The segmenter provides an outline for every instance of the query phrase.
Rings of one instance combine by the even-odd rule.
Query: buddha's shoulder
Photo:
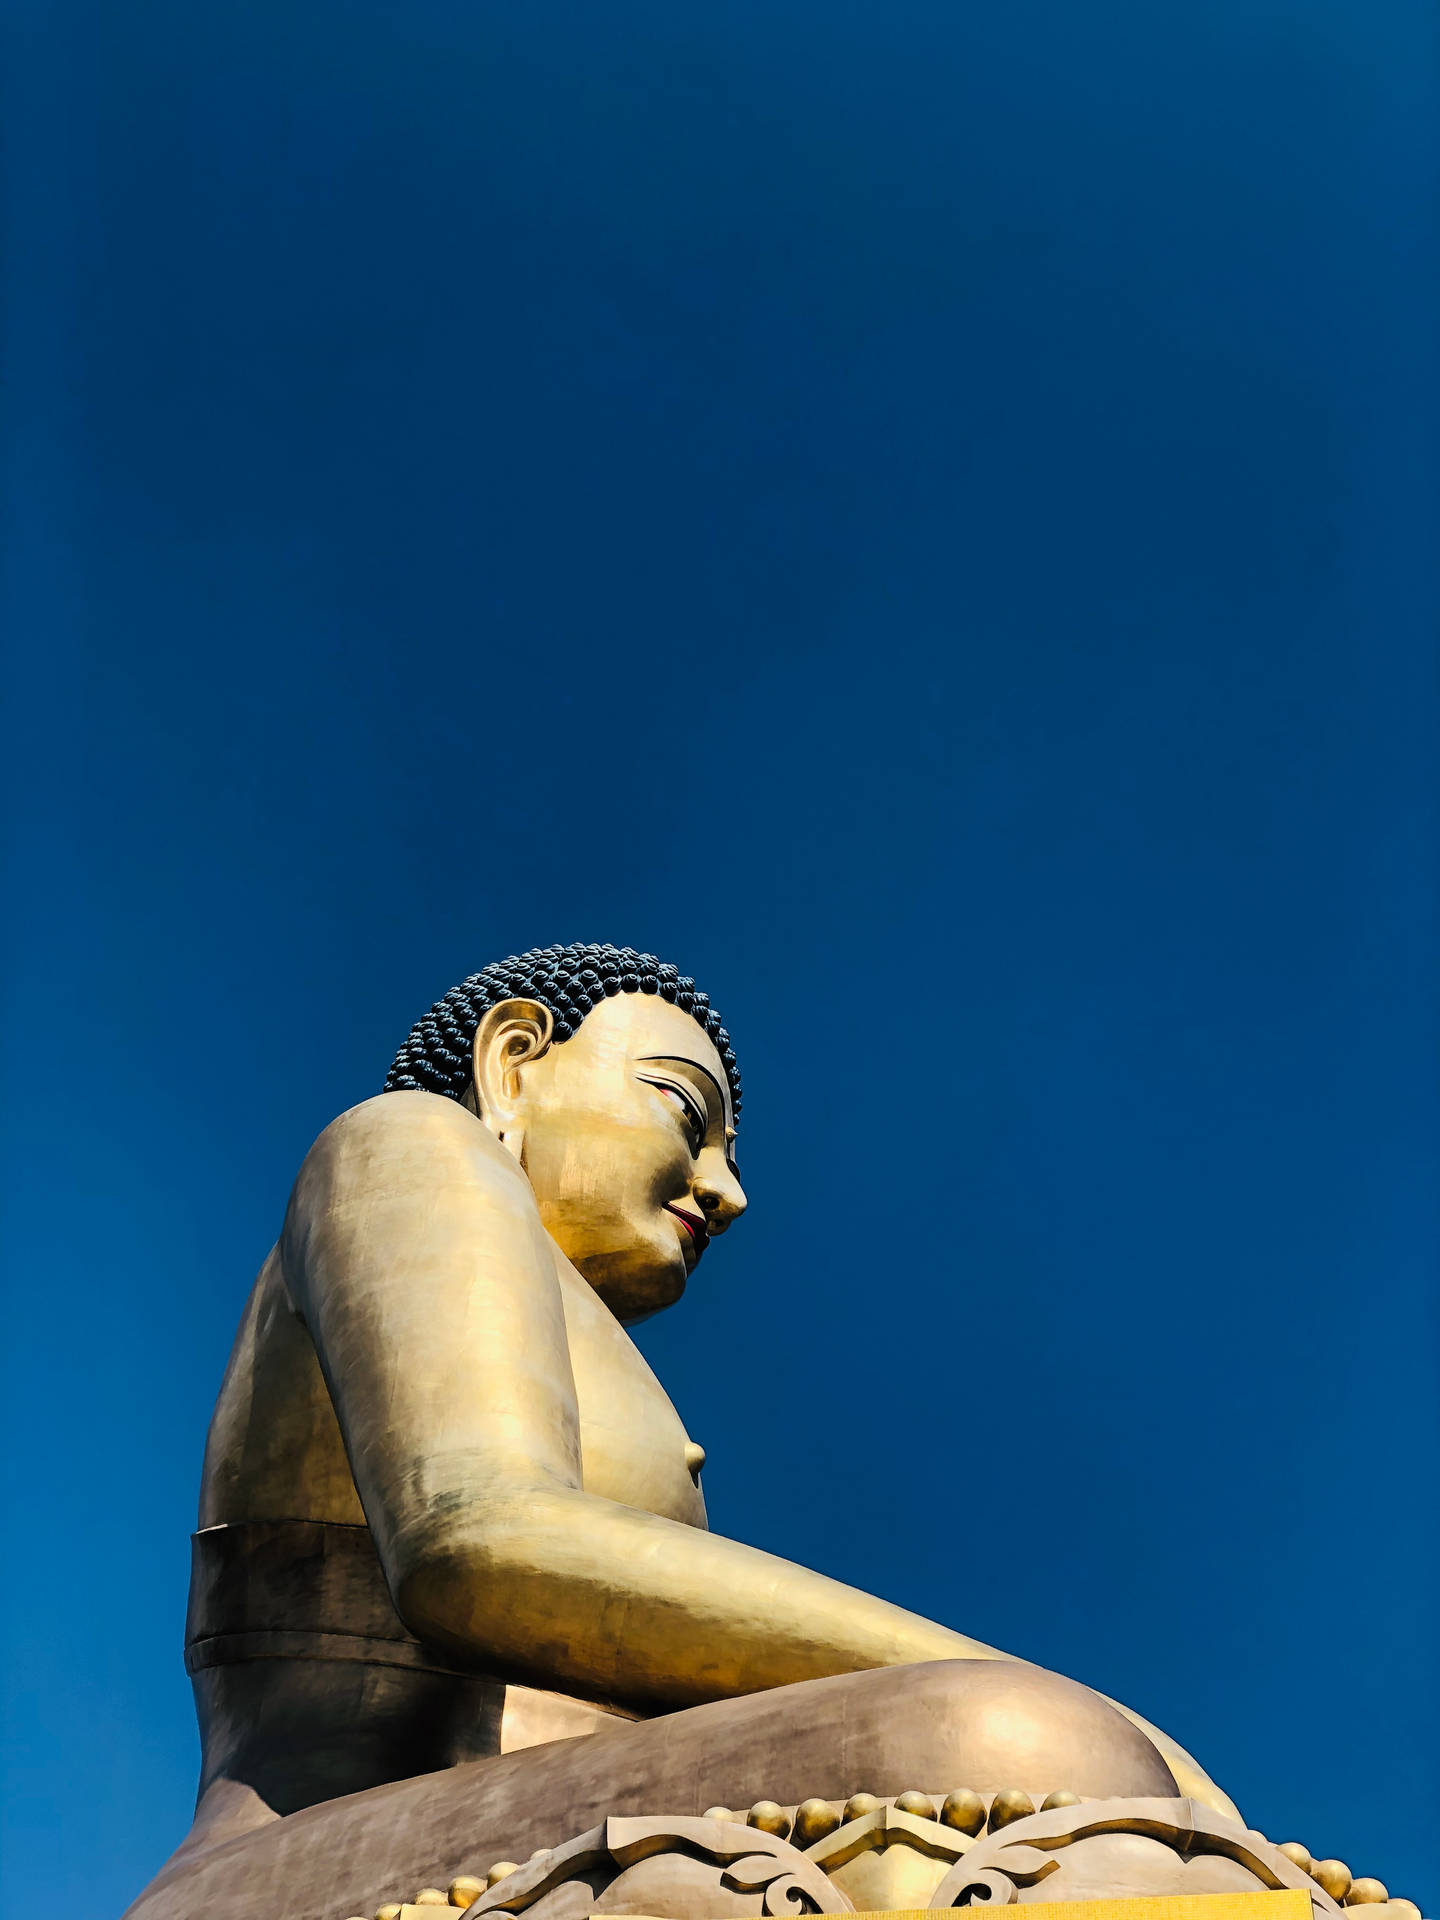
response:
[[[387,1172],[407,1170],[422,1180],[442,1167],[463,1163],[471,1181],[508,1190],[518,1184],[528,1188],[523,1171],[490,1131],[469,1109],[449,1098],[420,1091],[400,1091],[377,1094],[342,1113],[323,1130],[310,1149],[301,1168],[300,1183],[319,1177],[363,1181]]]

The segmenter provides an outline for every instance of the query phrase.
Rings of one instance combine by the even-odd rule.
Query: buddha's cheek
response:
[[[677,1225],[665,1209],[669,1204],[683,1201],[690,1189],[692,1164],[688,1151],[672,1124],[655,1124],[648,1115],[641,1119],[616,1119],[609,1124],[590,1129],[566,1159],[562,1185],[575,1210],[604,1225],[601,1233],[610,1250],[619,1252],[625,1245],[663,1255],[667,1263],[677,1243]]]
[[[604,1189],[593,1193],[585,1238],[585,1257],[575,1261],[618,1316],[626,1320],[656,1312],[680,1299],[686,1286],[686,1265],[681,1240],[684,1230],[665,1207],[688,1190],[680,1161],[688,1167],[688,1156],[675,1154],[668,1140],[628,1132],[625,1140],[614,1142]]]
[[[625,1294],[609,1302],[617,1313],[650,1313],[679,1299],[687,1275],[678,1222],[664,1208],[688,1193],[690,1160],[670,1128],[610,1122],[577,1129],[572,1122],[564,1131],[538,1125],[527,1139],[524,1160],[545,1228],[564,1253],[603,1294]]]

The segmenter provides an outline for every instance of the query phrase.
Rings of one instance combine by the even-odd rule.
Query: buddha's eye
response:
[[[694,1102],[677,1088],[666,1083],[652,1080],[646,1082],[669,1099],[681,1112],[697,1146],[703,1141],[706,1129],[706,1119]]]

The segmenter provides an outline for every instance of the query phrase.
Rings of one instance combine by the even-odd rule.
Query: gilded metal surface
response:
[[[217,1553],[290,1538],[297,1619],[255,1617],[256,1581],[211,1591],[192,1621],[191,1649],[206,1757],[200,1838],[217,1839],[320,1800],[528,1744],[517,1688],[529,1688],[534,1739],[839,1675],[922,1662],[1007,1662],[1010,1656],[865,1593],[708,1531],[699,1474],[704,1459],[625,1327],[677,1301],[709,1244],[744,1212],[726,1073],[698,1022],[657,995],[625,992],[598,1004],[564,1045],[552,1044],[552,1015],[536,1001],[510,1000],[488,1010],[474,1038],[472,1090],[465,1105],[415,1091],[386,1094],[347,1112],[320,1137],[300,1170],[279,1242],[263,1266],[242,1320],[206,1447],[199,1526]],[[1234,1813],[1190,1757],[1128,1709],[1119,1710],[1154,1743],[1180,1790]],[[362,1532],[383,1584],[369,1587],[358,1557],[334,1544]]]
[[[941,1807],[939,1817],[942,1823],[971,1836],[977,1835],[986,1825],[987,1813],[985,1801],[980,1794],[970,1789],[955,1789],[947,1795]]]
[[[803,1848],[808,1847],[827,1837],[841,1825],[842,1816],[839,1810],[829,1801],[812,1796],[797,1805],[792,1836],[796,1845]]]
[[[991,1831],[997,1831],[1035,1813],[1035,1805],[1030,1795],[1018,1788],[1007,1788],[995,1797],[989,1813],[989,1826]]]
[[[759,1800],[750,1808],[745,1824],[771,1836],[785,1838],[789,1836],[792,1824],[791,1816],[776,1802],[769,1800]]]
[[[928,1795],[916,1789],[911,1789],[900,1795],[895,1802],[896,1810],[929,1821],[935,1820],[937,1816],[934,1803]]]
[[[1313,1878],[1334,1901],[1344,1902],[1352,1886],[1352,1875],[1347,1865],[1338,1859],[1328,1858],[1314,1863],[1309,1871]]]

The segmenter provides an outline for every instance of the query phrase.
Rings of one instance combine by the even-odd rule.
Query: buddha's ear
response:
[[[477,1026],[473,1044],[473,1081],[479,1116],[518,1160],[524,1143],[521,1115],[524,1068],[547,1052],[553,1039],[554,1023],[550,1009],[536,1000],[512,997],[488,1009]]]

